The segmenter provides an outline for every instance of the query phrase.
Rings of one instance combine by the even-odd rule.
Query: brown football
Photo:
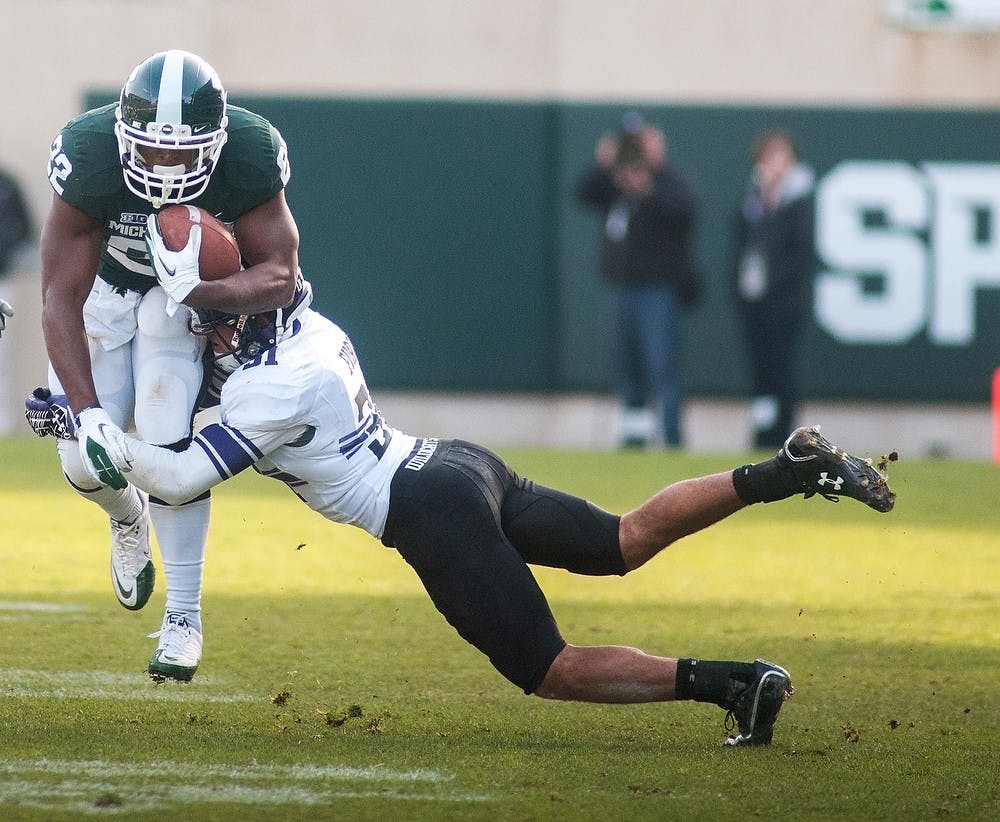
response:
[[[223,222],[203,209],[194,206],[181,204],[168,206],[157,214],[157,222],[165,244],[170,251],[178,251],[186,247],[192,225],[200,223],[202,236],[199,257],[199,272],[202,280],[209,281],[225,278],[239,270],[241,262],[240,252],[235,238]]]

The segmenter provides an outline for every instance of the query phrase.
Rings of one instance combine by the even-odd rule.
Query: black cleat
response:
[[[840,496],[846,496],[860,501],[879,512],[890,512],[894,506],[896,494],[890,489],[886,476],[874,467],[870,459],[864,459],[851,455],[834,445],[821,435],[819,426],[798,428],[789,436],[778,455],[778,464],[790,467],[807,499],[817,493],[829,500],[838,501]]]
[[[738,734],[729,736],[725,742],[725,746],[757,746],[768,745],[772,742],[773,727],[785,699],[794,693],[789,673],[778,665],[759,659],[754,662],[755,679],[740,692],[727,707],[729,711],[726,717],[726,729],[730,732],[738,729]]]

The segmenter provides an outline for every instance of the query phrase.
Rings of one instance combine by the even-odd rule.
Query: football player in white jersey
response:
[[[124,475],[140,489],[179,504],[249,467],[286,483],[305,503],[331,520],[356,525],[399,552],[417,573],[438,609],[465,639],[488,656],[497,670],[527,693],[551,699],[623,703],[692,699],[716,704],[730,712],[728,745],[768,745],[782,701],[793,691],[789,672],[770,662],[711,661],[657,656],[626,646],[573,646],[564,640],[528,565],[541,564],[590,575],[622,575],[639,567],[673,542],[714,523],[755,502],[768,502],[800,494],[847,495],[885,513],[895,500],[884,476],[871,465],[836,448],[813,428],[797,429],[775,458],[718,474],[676,482],[621,517],[602,510],[587,501],[518,477],[498,456],[471,442],[413,437],[390,426],[381,415],[369,391],[350,339],[341,329],[308,307],[307,295],[301,295],[291,309],[248,317],[200,310],[197,331],[208,336],[219,369],[229,374],[221,390],[221,421],[204,427],[184,452],[167,451],[129,436],[109,422],[80,433],[92,472],[105,484],[125,484]]]

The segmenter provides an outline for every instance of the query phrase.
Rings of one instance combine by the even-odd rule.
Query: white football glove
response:
[[[201,239],[201,226],[196,224],[191,226],[188,242],[184,248],[175,252],[168,249],[160,233],[155,215],[150,215],[147,222],[146,241],[148,252],[159,283],[168,295],[167,308],[167,316],[174,316],[178,307],[195,287],[201,282],[199,270],[199,258]]]
[[[118,490],[125,489],[127,482],[122,475],[122,470],[127,471],[131,470],[131,464],[126,455],[126,445],[125,434],[114,424],[105,410],[97,405],[83,410],[76,418],[76,434],[84,467],[95,481]]]
[[[6,318],[14,316],[13,308],[4,300],[0,299],[0,336],[2,336],[2,332],[4,331],[6,323]]]

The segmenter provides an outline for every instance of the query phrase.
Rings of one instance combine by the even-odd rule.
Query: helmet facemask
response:
[[[224,127],[207,135],[191,136],[189,126],[153,122],[146,124],[145,131],[120,120],[114,124],[126,186],[134,193],[159,208],[169,204],[179,204],[195,199],[205,191],[227,137]],[[142,153],[144,148],[190,153],[192,158],[178,157],[182,162],[169,166],[147,164]]]
[[[158,208],[195,199],[205,191],[227,139],[226,94],[215,71],[201,58],[186,52],[174,50],[154,55],[135,68],[123,88],[116,111],[115,133],[125,182],[129,190]],[[165,151],[180,152],[170,164],[157,163],[154,156]]]

